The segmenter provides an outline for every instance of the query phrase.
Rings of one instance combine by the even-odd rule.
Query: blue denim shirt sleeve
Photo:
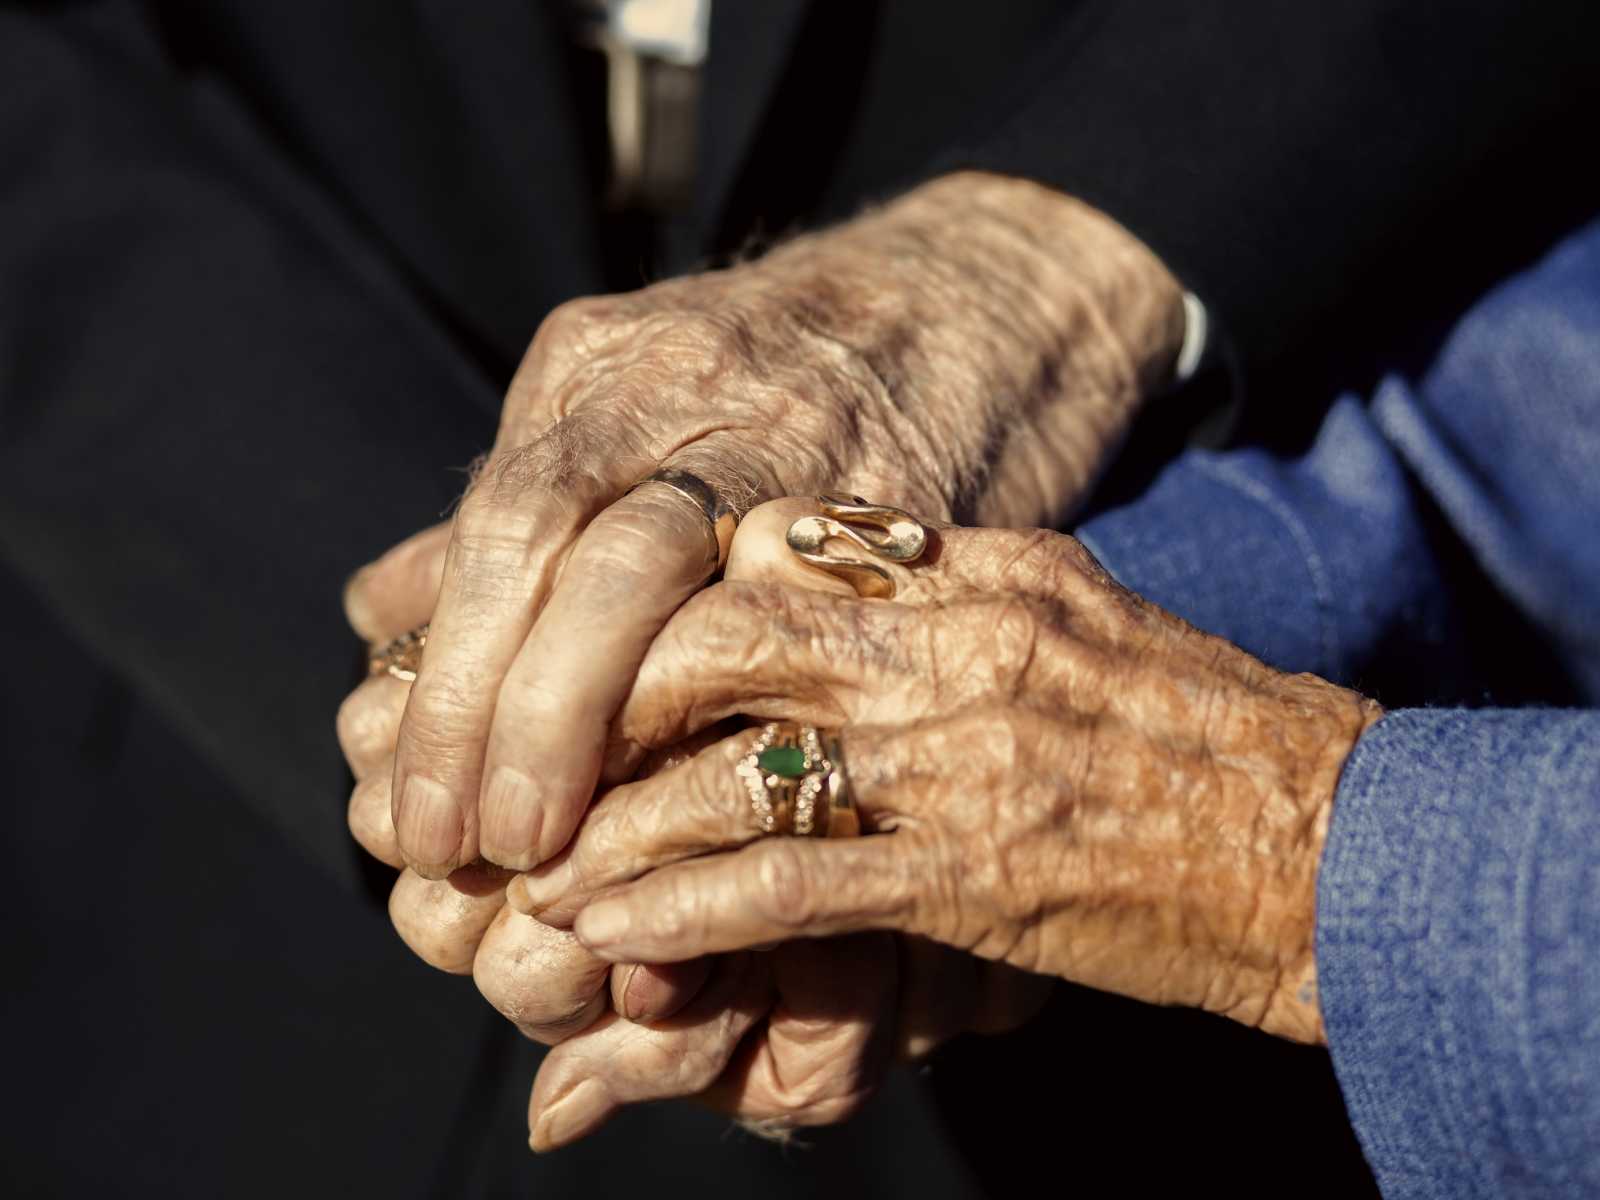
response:
[[[1171,463],[1144,494],[1129,505],[1101,513],[1076,530],[1081,540],[1122,584],[1208,631],[1224,636],[1282,671],[1309,671],[1357,687],[1374,657],[1404,639],[1418,656],[1432,657],[1434,671],[1449,670],[1450,603],[1403,465],[1363,404],[1347,398],[1335,405],[1308,454],[1286,462],[1253,448],[1222,453],[1190,451]]]
[[[1392,711],[1366,733],[1343,772],[1319,879],[1317,949],[1320,997],[1334,1064],[1353,1124],[1383,1193],[1389,1199],[1600,1196],[1600,711],[1524,710],[1438,710]]]

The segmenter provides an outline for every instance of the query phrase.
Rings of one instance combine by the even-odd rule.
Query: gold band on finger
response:
[[[898,508],[873,504],[859,497],[824,492],[816,498],[822,515],[802,517],[791,524],[786,535],[787,546],[803,562],[851,585],[860,597],[891,599],[897,591],[895,579],[879,562],[825,551],[827,541],[841,538],[877,559],[906,565],[919,559],[927,548],[928,530],[920,521]]]
[[[430,624],[423,624],[399,636],[376,650],[369,659],[369,674],[374,676],[386,674],[406,682],[413,682],[416,678],[423,651],[428,639]]]
[[[855,805],[844,762],[842,745],[836,734],[827,738],[826,745],[828,768],[822,796],[823,808],[820,818],[821,836],[831,838],[859,836],[861,829],[860,817]]]
[[[785,722],[764,725],[747,752],[734,768],[748,795],[754,820],[763,834],[783,834],[801,837],[828,837],[855,836],[860,830],[845,777],[837,736],[814,728]]]
[[[641,479],[630,488],[630,492],[650,484],[657,484],[667,487],[690,501],[707,521],[708,545],[715,555],[716,563],[714,570],[720,570],[726,563],[739,518],[737,510],[711,485],[693,473],[675,468],[663,468]]]

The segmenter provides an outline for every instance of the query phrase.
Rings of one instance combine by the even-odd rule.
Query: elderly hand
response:
[[[705,962],[617,971],[582,947],[571,934],[524,918],[504,905],[509,871],[480,863],[460,868],[444,880],[429,880],[404,867],[390,814],[389,783],[394,741],[409,685],[385,675],[369,679],[344,703],[338,724],[340,741],[357,782],[347,810],[351,832],[369,854],[400,870],[389,900],[390,921],[406,944],[430,966],[455,974],[471,973],[482,994],[529,1038],[551,1044],[590,1026],[613,1006],[642,1020],[669,1017],[697,993],[710,965]],[[684,752],[675,749],[643,764],[646,774],[681,760]]]
[[[1021,1024],[1045,1001],[1049,981],[917,938],[865,937],[793,942],[765,955],[740,954],[660,966],[612,965],[583,949],[554,910],[535,922],[505,906],[507,870],[474,864],[435,882],[403,868],[390,897],[390,916],[399,935],[427,964],[451,973],[470,973],[489,1002],[530,1038],[556,1046],[541,1067],[530,1102],[529,1121],[533,1148],[548,1150],[586,1136],[624,1104],[689,1096],[764,1133],[841,1120],[877,1088],[891,1058],[919,1059],[957,1032],[999,1032]],[[391,866],[402,867],[388,801],[394,741],[409,684],[382,674],[363,683],[340,709],[339,738],[357,783],[347,812],[352,833],[367,851]],[[778,506],[767,506],[736,544],[728,565],[729,577],[833,587],[784,557],[762,555],[768,539],[760,535]],[[640,776],[673,770],[721,732],[714,726],[682,745],[646,757]],[[613,793],[587,827],[582,852],[594,855],[606,814],[621,809],[626,786]],[[631,841],[610,840],[610,851],[623,856],[660,851],[637,829]],[[390,632],[412,617],[391,611]],[[404,595],[390,595],[390,607],[407,603]]]
[[[420,534],[357,575],[346,595],[352,624],[372,639],[403,610],[416,623],[432,614],[430,638],[400,732],[391,797],[400,853],[417,873],[436,879],[478,858],[522,869],[548,859],[566,843],[599,779],[607,730],[655,633],[716,567],[703,513],[666,486],[629,487],[661,467],[693,472],[735,504],[827,487],[849,488],[928,513],[992,522],[1052,520],[1077,500],[1123,431],[1139,400],[1167,375],[1183,330],[1179,286],[1139,242],[1089,207],[1025,181],[964,173],[931,182],[877,211],[729,270],[669,281],[630,295],[573,301],[542,325],[509,391],[496,442],[450,525]],[[406,598],[428,592],[428,612]]]
[[[605,958],[664,963],[797,937],[886,929],[918,935],[1020,967],[1154,1002],[1201,1007],[1298,1041],[1322,1041],[1313,949],[1315,878],[1339,771],[1360,733],[1381,714],[1370,701],[1312,676],[1286,676],[1119,588],[1073,538],[1046,532],[945,529],[934,563],[895,572],[900,598],[890,602],[738,581],[713,586],[682,607],[654,644],[618,720],[622,735],[645,746],[667,743],[733,713],[839,727],[858,805],[880,835],[839,842],[760,837],[745,789],[731,770],[749,735],[711,746],[674,771],[629,787],[616,811],[594,810],[594,829],[642,823],[659,849],[634,858],[588,854],[581,834],[569,854],[512,891],[523,908],[575,907],[579,940]],[[774,530],[799,510],[791,501]]]

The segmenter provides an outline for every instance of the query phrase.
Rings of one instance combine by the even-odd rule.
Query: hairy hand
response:
[[[663,963],[798,937],[883,929],[915,934],[1026,969],[1155,1002],[1201,1007],[1297,1040],[1322,1040],[1313,951],[1315,877],[1340,768],[1378,708],[1357,695],[1311,676],[1286,676],[1121,589],[1073,538],[1047,532],[944,529],[935,563],[897,572],[901,594],[893,603],[741,581],[718,584],[688,602],[654,643],[618,721],[623,736],[647,746],[672,741],[733,713],[840,727],[858,804],[880,835],[834,843],[758,837],[745,791],[730,769],[749,735],[712,745],[678,768],[626,789],[623,812],[595,812],[596,825],[638,823],[658,848],[644,856],[591,855],[538,873],[549,889],[529,907],[575,907],[578,938],[604,957]]]
[[[988,522],[1051,520],[1077,500],[1121,434],[1138,402],[1167,372],[1182,332],[1180,292],[1168,272],[1124,230],[1084,205],[1024,181],[966,173],[931,182],[878,211],[729,270],[669,281],[630,295],[577,300],[554,312],[540,329],[508,393],[497,439],[450,525],[420,534],[357,575],[346,597],[353,625],[373,639],[400,614],[433,626],[399,735],[391,797],[400,855],[417,873],[436,880],[477,859],[525,869],[549,858],[567,842],[600,778],[606,732],[654,635],[716,565],[702,515],[680,496],[663,487],[628,488],[662,466],[694,472],[736,503],[840,487],[927,513]],[[428,593],[427,611],[408,597]]]

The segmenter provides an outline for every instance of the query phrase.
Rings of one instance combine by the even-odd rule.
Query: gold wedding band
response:
[[[649,475],[634,484],[630,492],[650,484],[658,484],[669,488],[691,502],[706,520],[709,546],[716,558],[716,570],[720,570],[726,563],[739,518],[738,512],[720,494],[716,489],[698,476],[687,471],[671,468],[664,468]]]
[[[850,837],[860,833],[860,821],[853,804],[837,734],[823,734],[818,728],[785,723],[765,724],[734,770],[747,792],[755,821],[763,834],[785,834],[800,837]]]
[[[787,546],[803,562],[851,585],[860,597],[892,599],[897,590],[893,576],[878,562],[825,551],[827,541],[840,538],[877,559],[902,564],[914,562],[927,550],[928,530],[920,521],[898,508],[873,504],[861,498],[825,492],[817,497],[822,515],[802,517],[791,524],[786,535]]]
[[[386,673],[405,682],[413,682],[416,678],[422,655],[429,634],[429,624],[424,624],[392,640],[374,652],[369,661],[369,673],[374,676]]]

